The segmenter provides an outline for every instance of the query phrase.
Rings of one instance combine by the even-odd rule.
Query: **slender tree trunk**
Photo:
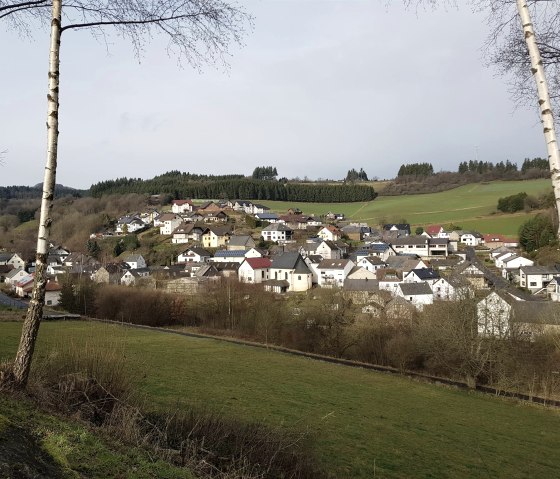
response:
[[[51,213],[53,202],[56,178],[58,136],[59,76],[59,58],[60,48],[62,0],[52,0],[51,38],[50,47],[48,82],[47,147],[47,159],[45,168],[38,234],[35,275],[32,296],[23,326],[20,343],[13,366],[14,386],[22,388],[26,386],[30,370],[33,353],[43,311],[47,278],[46,272],[51,222]]]
[[[558,225],[557,237],[560,238],[560,154],[557,141],[552,110],[547,82],[539,48],[538,47],[527,3],[527,0],[516,0],[518,11],[522,25],[524,35],[531,61],[532,71],[537,87],[539,109],[546,143],[552,184],[554,192]]]

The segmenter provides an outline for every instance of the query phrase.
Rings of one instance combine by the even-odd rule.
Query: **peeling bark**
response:
[[[551,179],[554,192],[558,225],[557,237],[560,239],[560,179],[555,176],[560,170],[560,154],[558,146],[548,86],[543,65],[539,48],[536,40],[528,6],[526,0],[516,0],[518,11],[522,25],[524,35],[531,61],[531,71],[534,77],[537,89],[541,120],[543,127],[551,175]]]
[[[31,366],[31,362],[42,316],[47,280],[46,274],[52,210],[56,177],[58,136],[58,114],[59,100],[58,96],[59,76],[59,62],[61,29],[61,16],[62,4],[61,0],[52,0],[52,15],[48,81],[47,142],[47,159],[45,168],[38,235],[35,274],[33,290],[23,327],[19,346],[13,366],[13,376],[15,387],[24,388],[27,383]]]

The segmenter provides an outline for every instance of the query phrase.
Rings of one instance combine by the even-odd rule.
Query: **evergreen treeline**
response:
[[[518,171],[517,164],[513,163],[508,160],[504,163],[503,161],[496,163],[495,165],[491,162],[485,162],[473,160],[467,162],[460,162],[458,169],[458,173],[463,173],[470,172],[482,174],[492,171],[503,172],[505,173],[510,172],[514,172]]]
[[[361,167],[359,172],[357,171],[353,168],[353,169],[349,170],[345,179],[346,182],[363,181],[368,181],[368,177],[365,171]]]
[[[276,167],[269,166],[265,167],[256,167],[253,172],[252,178],[256,180],[274,180],[278,175]]]
[[[105,181],[92,185],[90,192],[92,196],[97,197],[109,194],[126,194],[130,193],[149,194],[157,194],[168,193],[177,198],[242,198],[250,200],[265,200],[315,202],[353,202],[373,200],[377,195],[372,187],[361,185],[343,185],[282,183],[274,181],[245,179],[211,180],[188,180],[179,175],[171,176],[162,175],[151,180],[121,178],[114,180]]]
[[[37,185],[32,187],[26,186],[15,186],[0,187],[0,199],[24,199],[41,198],[42,194],[42,185]],[[83,195],[83,191],[60,185],[55,185],[55,197],[71,196],[76,197],[80,197]]]
[[[398,172],[398,177],[415,175],[416,176],[429,176],[434,174],[433,167],[431,163],[414,163],[410,164],[402,164]]]
[[[527,170],[534,169],[538,169],[549,170],[550,166],[549,167],[549,162],[547,159],[539,158],[530,159],[526,157],[521,168],[521,172],[525,173]]]

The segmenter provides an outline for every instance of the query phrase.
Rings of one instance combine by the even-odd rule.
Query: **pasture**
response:
[[[560,412],[473,393],[426,384],[400,377],[306,359],[275,352],[208,339],[197,339],[168,334],[86,322],[43,323],[40,330],[37,358],[67,344],[93,343],[99,348],[119,348],[130,365],[130,370],[149,407],[155,409],[175,409],[187,404],[231,416],[309,431],[315,440],[315,449],[320,460],[336,478],[385,478],[556,477],[560,468]],[[0,321],[0,361],[14,355],[20,333],[21,323]]]
[[[329,212],[344,213],[348,219],[374,225],[405,220],[415,227],[433,224],[457,224],[466,229],[473,229],[485,233],[499,233],[516,236],[520,225],[533,213],[504,214],[496,213],[497,199],[521,192],[536,196],[549,191],[551,187],[549,179],[523,181],[500,181],[471,184],[443,192],[430,194],[394,196],[380,196],[371,202],[359,203],[297,203],[266,201],[258,201],[278,213],[285,213],[289,207],[299,206],[305,214],[323,215]]]

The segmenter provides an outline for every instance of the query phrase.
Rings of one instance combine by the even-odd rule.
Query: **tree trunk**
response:
[[[548,87],[544,69],[540,53],[535,36],[530,14],[526,0],[517,0],[517,7],[522,25],[524,36],[530,56],[532,68],[531,69],[536,83],[539,108],[547,150],[552,184],[555,198],[556,212],[558,223],[557,237],[560,238],[560,153],[558,149],[558,145]]]
[[[33,292],[23,326],[20,343],[13,366],[13,378],[15,386],[21,388],[26,386],[30,370],[33,353],[43,311],[47,278],[46,272],[51,222],[51,213],[53,202],[56,178],[58,136],[59,76],[59,62],[61,30],[61,16],[62,4],[61,0],[53,0],[52,5],[51,37],[50,46],[48,82],[47,147],[47,159],[45,169],[37,244],[36,265]]]

